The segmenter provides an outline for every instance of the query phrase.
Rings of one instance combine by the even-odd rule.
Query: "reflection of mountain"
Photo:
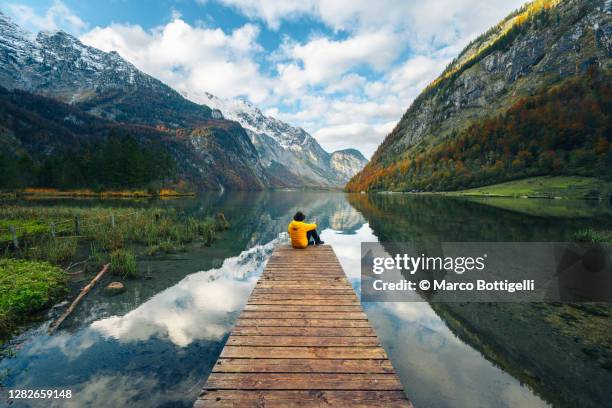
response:
[[[609,385],[612,380],[611,372],[603,367],[610,350],[605,344],[594,345],[590,343],[590,336],[595,333],[579,333],[575,336],[566,336],[562,326],[573,325],[572,319],[585,319],[584,313],[581,317],[568,316],[568,321],[557,321],[559,305],[536,303],[522,304],[516,303],[432,303],[431,306],[458,337],[479,351],[487,358],[521,381],[527,384],[555,406],[580,407],[600,407],[602,401],[609,400]],[[595,325],[606,325],[607,317],[595,317],[587,315]],[[606,306],[603,311],[609,315],[610,307]]]
[[[610,341],[604,330],[611,314],[610,306],[557,305],[538,303],[523,304],[503,303],[432,303],[431,306],[459,338],[473,347],[504,370],[532,388],[555,406],[572,406],[596,407],[609,398],[609,387],[612,377],[607,367],[610,363]],[[393,242],[410,241],[432,242],[439,241],[559,241],[568,240],[573,232],[599,221],[580,219],[555,219],[529,216],[463,200],[403,195],[350,195],[349,200],[364,216],[380,242],[393,253]]]

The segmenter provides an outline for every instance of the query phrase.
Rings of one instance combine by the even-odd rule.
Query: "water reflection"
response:
[[[177,284],[155,295],[145,303],[123,316],[114,316],[94,322],[90,327],[105,336],[115,338],[122,342],[147,340],[152,337],[166,337],[177,346],[185,347],[194,341],[204,339],[219,340],[230,330],[234,312],[242,309],[259,276],[262,272],[264,263],[280,240],[276,239],[265,245],[259,245],[242,252],[239,256],[226,259],[221,268],[199,272],[189,275]]]
[[[559,305],[552,304],[472,303],[378,303],[368,305],[367,310],[401,376],[408,380],[405,384],[407,391],[419,406],[541,406],[545,405],[598,407],[611,397],[609,385],[612,379],[604,359],[608,352],[604,340],[592,340],[605,335],[607,329],[595,329],[610,322],[587,311],[576,318],[558,311]],[[381,242],[419,240],[428,241],[568,241],[576,231],[589,227],[612,228],[608,205],[576,203],[577,211],[569,211],[570,201],[564,203],[563,213],[559,215],[559,206],[548,208],[550,200],[531,202],[528,206],[538,206],[537,216],[527,215],[523,203],[519,211],[511,210],[507,200],[488,199],[485,203],[435,197],[395,196],[349,196],[349,201],[364,215],[376,236]],[[563,319],[578,319],[589,328],[589,333],[580,333]],[[567,216],[573,212],[580,213],[579,219]],[[608,313],[606,307],[598,313]]]
[[[427,302],[401,303],[380,303],[363,303],[368,316],[403,383],[407,394],[417,407],[535,407],[544,407],[549,405],[513,377],[486,359],[477,351],[459,339]],[[376,242],[375,232],[366,223],[352,235],[345,235],[341,231],[325,230],[322,239],[332,244],[356,291],[360,289],[359,273],[361,256],[360,242]]]
[[[75,313],[55,336],[46,335],[47,321],[18,337],[16,355],[0,362],[0,372],[8,372],[2,383],[8,387],[31,388],[68,387],[75,392],[72,401],[18,402],[12,406],[189,407],[196,397],[268,257],[293,214],[300,209],[318,223],[324,240],[333,246],[355,289],[359,292],[360,242],[442,239],[447,241],[564,240],[579,229],[596,224],[609,225],[610,221],[598,217],[568,218],[535,217],[478,203],[433,197],[415,198],[404,196],[366,196],[327,192],[263,192],[212,194],[192,199],[153,203],[175,207],[181,213],[202,217],[224,212],[233,226],[210,248],[190,247],[187,253],[139,260],[139,265],[154,279],[127,281],[127,292],[111,298],[102,296],[98,288],[91,292]],[[552,333],[536,351],[540,356],[523,362],[520,357],[534,344],[532,337],[520,335],[525,326],[504,324],[531,316],[523,310],[515,312],[493,308],[462,307],[467,311],[442,309],[424,302],[414,303],[368,303],[364,306],[410,397],[417,407],[477,407],[481,406],[538,407],[566,400],[567,395],[555,400],[554,394],[574,392],[580,386],[597,398],[606,379],[599,372],[589,377],[596,385],[582,383],[572,386],[540,369],[549,362],[553,370],[568,369],[552,353],[542,349],[563,350]],[[111,202],[83,204],[77,201],[62,201],[61,205],[115,205]],[[582,366],[575,366],[573,373],[592,373]],[[534,370],[531,377],[525,377],[525,367]],[[493,337],[494,330],[499,330],[504,336]]]

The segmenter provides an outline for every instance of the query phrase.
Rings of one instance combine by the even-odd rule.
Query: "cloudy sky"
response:
[[[62,29],[79,37],[83,42],[106,51],[115,50],[142,70],[162,80],[196,102],[203,101],[204,91],[226,98],[245,98],[258,106],[266,113],[306,129],[329,151],[356,146],[368,157],[392,128],[415,97],[469,41],[522,4],[523,0],[176,0],[108,0],[104,1],[64,0],[1,0],[0,9],[21,25],[33,31]]]

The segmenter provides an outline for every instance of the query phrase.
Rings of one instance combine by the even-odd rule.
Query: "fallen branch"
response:
[[[82,299],[95,285],[104,275],[108,271],[110,264],[106,264],[96,276],[91,280],[89,284],[84,287],[76,298],[72,303],[61,316],[50,325],[48,332],[52,334],[62,323],[74,310],[78,304]]]

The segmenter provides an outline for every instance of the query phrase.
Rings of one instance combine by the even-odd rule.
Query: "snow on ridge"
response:
[[[312,137],[301,128],[294,127],[276,118],[264,115],[260,110],[249,102],[243,99],[221,99],[207,92],[205,94],[205,103],[212,108],[221,110],[225,118],[239,122],[243,128],[257,134],[264,134],[272,138],[285,149],[295,150],[308,143]]]
[[[5,14],[0,11],[0,49],[8,50],[10,55],[14,56],[20,64],[28,64],[27,60],[31,58],[38,63],[46,62],[53,65],[55,60],[73,61],[76,69],[85,67],[100,72],[110,70],[125,72],[132,81],[138,70],[134,65],[124,59],[116,52],[106,52],[82,43],[79,39],[61,30],[42,30],[35,34],[24,29],[15,23]],[[56,43],[62,44],[59,48],[55,47]]]

